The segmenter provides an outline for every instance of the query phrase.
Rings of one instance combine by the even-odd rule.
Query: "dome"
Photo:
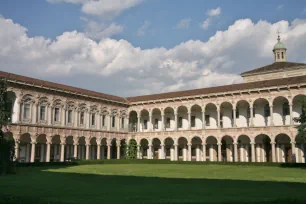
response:
[[[286,46],[280,41],[278,41],[275,45],[273,49],[273,50],[280,49],[286,49]]]

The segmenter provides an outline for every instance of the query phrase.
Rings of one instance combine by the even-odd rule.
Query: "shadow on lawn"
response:
[[[262,181],[225,180],[211,179],[188,179],[122,176],[88,174],[51,172],[47,170],[62,168],[66,168],[62,166],[57,167],[37,167],[21,168],[17,175],[11,175],[0,178],[0,191],[2,195],[8,195],[19,196],[26,199],[32,198],[32,202],[17,202],[23,204],[34,204],[33,199],[38,196],[44,201],[37,201],[37,204],[48,203],[48,201],[63,202],[84,204],[101,204],[105,203],[110,204],[122,203],[129,204],[147,203],[168,204],[222,203],[232,204],[241,203],[280,203],[284,204],[297,203],[305,203],[306,199],[305,191],[306,187],[305,183],[278,182]],[[278,201],[271,201],[278,199]]]

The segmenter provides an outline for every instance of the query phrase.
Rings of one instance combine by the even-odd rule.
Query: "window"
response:
[[[205,115],[205,122],[206,126],[210,126],[210,115]]]
[[[178,128],[182,128],[183,124],[183,118],[181,117],[179,117],[178,124]]]
[[[282,59],[284,59],[284,52],[280,53],[282,54]]]
[[[191,127],[195,127],[195,118],[196,120],[195,116],[191,116]]]
[[[84,123],[84,112],[81,112],[80,115],[80,124],[83,125]]]
[[[45,120],[45,117],[46,107],[42,105],[41,107],[40,105],[40,120]]]
[[[264,109],[264,117],[269,117],[270,115],[270,109],[269,104],[265,104]]]
[[[59,120],[59,108],[55,108],[54,113],[54,121],[58,122]]]
[[[121,128],[124,128],[124,118],[121,118]]]
[[[68,123],[72,123],[72,110],[68,110]]]
[[[277,59],[280,59],[280,53],[278,51],[277,55]]]
[[[154,125],[154,129],[158,129],[158,119],[155,119]]]
[[[112,126],[114,129],[115,125],[115,116],[112,116]]]
[[[94,126],[95,126],[95,114],[92,114],[91,117],[91,125]]]
[[[147,120],[144,120],[144,129],[147,129]]]
[[[286,116],[290,114],[289,105],[287,102],[285,103],[284,103],[282,108],[283,110],[283,116]]]
[[[30,119],[30,104],[24,104],[24,119]]]
[[[167,118],[166,121],[166,128],[170,128],[170,118]]]
[[[8,101],[6,104],[6,110],[8,110],[9,115],[8,122],[12,122],[12,117],[11,119],[13,112],[13,105],[12,101]]]
[[[105,120],[106,116],[104,114],[102,117],[102,125],[104,128],[105,124]]]
[[[236,111],[235,115],[236,113],[236,118],[239,118],[240,114],[239,112],[239,108],[237,106]]]

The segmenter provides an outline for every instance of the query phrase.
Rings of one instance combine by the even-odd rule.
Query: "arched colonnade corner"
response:
[[[287,134],[281,133],[274,136],[264,134],[260,134],[253,136],[243,135],[235,136],[225,135],[220,137],[211,135],[212,136],[174,137],[162,137],[164,138],[154,137],[150,138],[137,136],[133,138],[137,143],[137,159],[167,159],[173,161],[214,161],[237,162],[279,162],[283,163],[288,162],[305,163],[306,150],[305,152],[306,145],[302,138],[296,137],[291,137]],[[32,134],[28,133],[13,135],[10,131],[6,135],[15,141],[15,157],[21,162],[62,162],[74,158],[82,160],[97,159],[123,159],[125,154],[124,149],[125,144],[131,139],[123,138],[87,137],[83,136],[79,137],[54,135],[50,136],[43,134]]]
[[[205,101],[196,103],[194,102],[187,102],[183,104],[180,103],[154,105],[131,106],[129,109],[129,132],[136,132],[170,131],[184,130],[201,129],[235,128],[254,127],[277,126],[288,126],[297,124],[294,120],[294,118],[299,117],[302,112],[302,104],[306,96],[303,94],[298,93],[288,96],[284,95],[266,96],[259,96],[255,97],[251,95],[248,97],[254,97],[249,99],[242,99],[219,101],[213,102]]]

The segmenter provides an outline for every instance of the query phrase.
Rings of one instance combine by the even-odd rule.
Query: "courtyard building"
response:
[[[241,74],[244,83],[199,89],[124,98],[82,89],[0,71],[0,77],[6,79],[8,83],[8,105],[11,112],[7,136],[15,141],[15,158],[20,162],[63,162],[74,158],[87,160],[92,159],[122,159],[125,153],[124,147],[132,139],[137,142],[137,159],[162,159],[190,161],[263,162],[290,162],[305,163],[305,142],[297,136],[297,123],[293,120],[302,113],[302,105],[306,97],[306,64],[287,62],[287,49],[278,36],[277,42],[273,49],[274,63]]]

